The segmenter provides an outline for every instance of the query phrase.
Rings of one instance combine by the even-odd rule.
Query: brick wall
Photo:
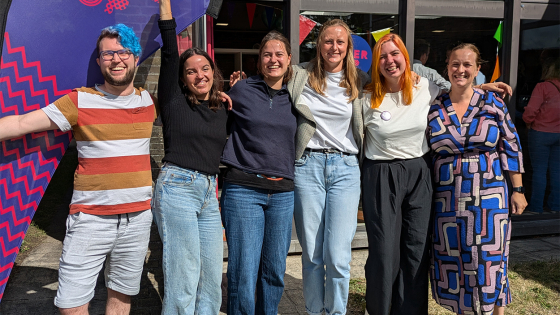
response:
[[[138,67],[134,82],[134,87],[141,87],[150,92],[153,96],[157,98],[157,88],[161,62],[161,55],[159,50],[154,54],[142,63]],[[161,165],[161,161],[164,155],[164,151],[162,133],[162,128],[159,126],[154,126],[151,139],[150,148],[152,171],[152,179],[155,184]]]
[[[132,307],[131,314],[159,314],[161,311],[161,300],[163,297],[163,273],[161,264],[162,260],[162,244],[155,223],[152,226],[149,247],[145,262],[141,284],[140,293],[132,299]],[[144,88],[157,98],[157,88],[161,62],[161,57],[159,49],[155,54],[148,58],[138,67],[134,82],[134,86]],[[151,138],[150,147],[153,185],[155,182],[159,173],[164,152],[162,133],[162,127],[158,126],[154,126]]]

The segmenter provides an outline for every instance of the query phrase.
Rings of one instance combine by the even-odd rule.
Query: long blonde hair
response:
[[[359,94],[359,79],[357,69],[354,62],[353,53],[353,43],[351,35],[351,30],[345,22],[339,19],[333,19],[324,23],[320,29],[317,42],[317,50],[316,57],[310,61],[310,67],[309,84],[318,94],[323,95],[326,88],[326,77],[323,59],[321,55],[321,44],[324,39],[324,33],[327,28],[335,26],[340,26],[346,30],[348,37],[347,41],[348,43],[346,55],[343,61],[343,69],[344,71],[342,79],[338,86],[346,88],[346,93],[350,102],[357,98]]]
[[[544,61],[542,66],[543,68],[541,79],[544,80],[554,80],[552,79],[560,80],[560,58],[549,58]]]
[[[372,74],[371,76],[372,82],[365,87],[366,90],[372,93],[371,100],[371,108],[378,108],[381,104],[387,91],[385,85],[385,77],[380,72],[380,63],[381,49],[382,45],[390,41],[394,43],[396,47],[400,50],[405,59],[405,69],[399,80],[400,87],[402,92],[403,102],[406,106],[412,104],[413,92],[413,85],[409,55],[405,45],[401,38],[395,34],[386,34],[375,44],[372,55]]]

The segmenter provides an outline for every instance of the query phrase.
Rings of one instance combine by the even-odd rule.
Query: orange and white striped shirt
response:
[[[78,88],[43,109],[46,114],[63,131],[73,130],[77,146],[79,163],[74,176],[74,189],[70,209],[70,214],[81,212],[98,215],[109,215],[135,212],[150,209],[152,182],[149,147],[153,124],[156,114],[154,103],[149,93],[137,88],[133,94],[126,96],[115,96],[94,88]]]

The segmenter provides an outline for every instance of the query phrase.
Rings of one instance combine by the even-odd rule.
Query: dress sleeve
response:
[[[528,104],[525,108],[522,118],[527,123],[533,123],[539,111],[541,106],[544,102],[544,88],[542,83],[538,83],[535,87],[532,93]]]
[[[519,137],[514,124],[508,111],[507,107],[501,99],[497,95],[489,91],[488,96],[489,101],[492,101],[494,109],[496,110],[496,118],[500,133],[498,144],[498,151],[502,168],[504,170],[524,173],[522,149],[521,149]]]

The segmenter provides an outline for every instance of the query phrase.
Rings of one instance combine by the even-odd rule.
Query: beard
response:
[[[136,67],[132,68],[127,68],[124,78],[118,80],[113,77],[112,76],[109,69],[102,73],[106,83],[110,85],[117,86],[126,86],[130,84],[133,81],[135,73],[135,69]]]

